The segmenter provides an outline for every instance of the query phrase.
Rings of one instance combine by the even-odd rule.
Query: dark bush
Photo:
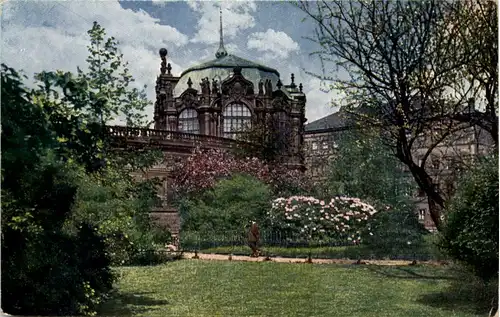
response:
[[[411,258],[426,259],[430,257],[424,247],[424,236],[429,233],[418,220],[417,216],[412,208],[414,206],[402,204],[393,209],[387,210],[382,208],[373,218],[370,222],[372,236],[368,232],[364,234],[363,245],[368,246],[375,257],[380,258],[388,257],[389,258]]]
[[[457,190],[446,211],[446,219],[440,242],[441,248],[451,256],[457,260],[471,268],[476,275],[486,281],[498,276],[498,256],[499,208],[498,204],[499,198],[498,183],[498,156],[494,155],[483,159],[460,180]]]
[[[69,234],[62,229],[64,222],[70,215],[72,204],[76,190],[69,172],[58,163],[53,163],[49,160],[33,171],[32,182],[25,184],[30,190],[26,192],[24,197],[15,197],[3,188],[2,213],[2,309],[10,314],[31,315],[79,315],[93,313],[98,305],[106,296],[112,288],[113,278],[105,244],[92,227],[84,225],[74,234]],[[25,206],[37,206],[29,208]]]
[[[65,223],[71,218],[77,190],[78,167],[55,155],[58,146],[45,113],[50,107],[43,107],[30,101],[29,95],[21,83],[21,77],[12,70],[2,64],[2,98],[1,102],[2,144],[1,166],[2,170],[1,229],[2,270],[1,279],[1,300],[2,308],[5,312],[17,315],[78,315],[93,314],[96,306],[110,291],[113,279],[103,241],[95,233],[93,228],[81,224],[78,229],[71,233],[64,230]]]
[[[245,234],[245,227],[251,220],[256,221],[260,224],[264,224],[271,199],[271,192],[270,187],[253,177],[245,175],[237,175],[228,179],[224,179],[217,182],[214,188],[207,190],[197,197],[194,198],[188,197],[179,203],[179,208],[182,224],[181,222],[183,232],[189,231],[211,236],[235,232]]]

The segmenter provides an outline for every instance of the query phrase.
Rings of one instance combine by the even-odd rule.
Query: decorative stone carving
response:
[[[266,95],[270,96],[271,94],[272,96],[272,83],[270,79],[266,79],[265,84],[265,91]]]
[[[221,87],[223,95],[229,95],[237,100],[250,95],[253,95],[254,93],[253,83],[245,78],[241,73],[241,69],[235,68],[233,76],[229,78],[222,82]]]
[[[212,82],[212,93],[217,94],[219,92],[218,85],[218,81],[214,78]]]

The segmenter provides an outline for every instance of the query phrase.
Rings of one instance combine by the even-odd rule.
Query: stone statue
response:
[[[258,246],[260,238],[260,235],[257,223],[256,222],[252,222],[250,228],[248,232],[248,244],[250,247],[252,251],[251,257],[258,257],[260,252]]]
[[[218,81],[214,78],[212,82],[212,93],[214,93],[214,94],[218,93]]]
[[[211,91],[210,90],[210,82],[208,77],[205,78],[206,88],[206,94],[209,95]]]
[[[258,84],[258,93],[259,95],[263,95],[264,91],[263,93],[263,83],[261,79]]]
[[[203,95],[210,94],[210,90],[208,78],[203,78],[200,84],[202,93]]]
[[[272,93],[272,83],[270,79],[267,79],[265,85],[266,94],[269,95],[273,94]]]

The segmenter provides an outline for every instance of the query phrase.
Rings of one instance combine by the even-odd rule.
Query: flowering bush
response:
[[[313,197],[297,196],[293,196],[288,198],[278,198],[273,201],[271,210],[268,214],[272,227],[300,237],[310,242],[312,240],[334,239],[350,241],[355,244],[361,243],[361,231],[370,229],[366,222],[376,213],[375,208],[357,198],[343,197],[335,197],[328,201],[320,200]]]
[[[305,178],[300,171],[290,170],[285,167],[271,166],[256,158],[238,158],[231,153],[226,151],[213,149],[204,151],[199,148],[195,148],[190,156],[186,159],[176,164],[170,174],[172,179],[172,189],[177,193],[188,194],[201,191],[206,189],[213,188],[217,181],[224,178],[228,178],[237,174],[246,174],[252,176],[265,183],[271,186],[275,193],[287,192],[287,190],[296,191],[307,187]]]

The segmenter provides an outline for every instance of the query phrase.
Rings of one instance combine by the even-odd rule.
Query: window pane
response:
[[[185,109],[180,113],[179,118],[179,131],[187,133],[199,134],[199,124],[197,111],[193,109]]]
[[[246,129],[250,127],[251,123],[251,113],[249,109],[245,105],[236,103],[228,106],[224,109],[223,116],[223,132],[225,137],[232,138],[236,138],[238,134],[242,132]]]

